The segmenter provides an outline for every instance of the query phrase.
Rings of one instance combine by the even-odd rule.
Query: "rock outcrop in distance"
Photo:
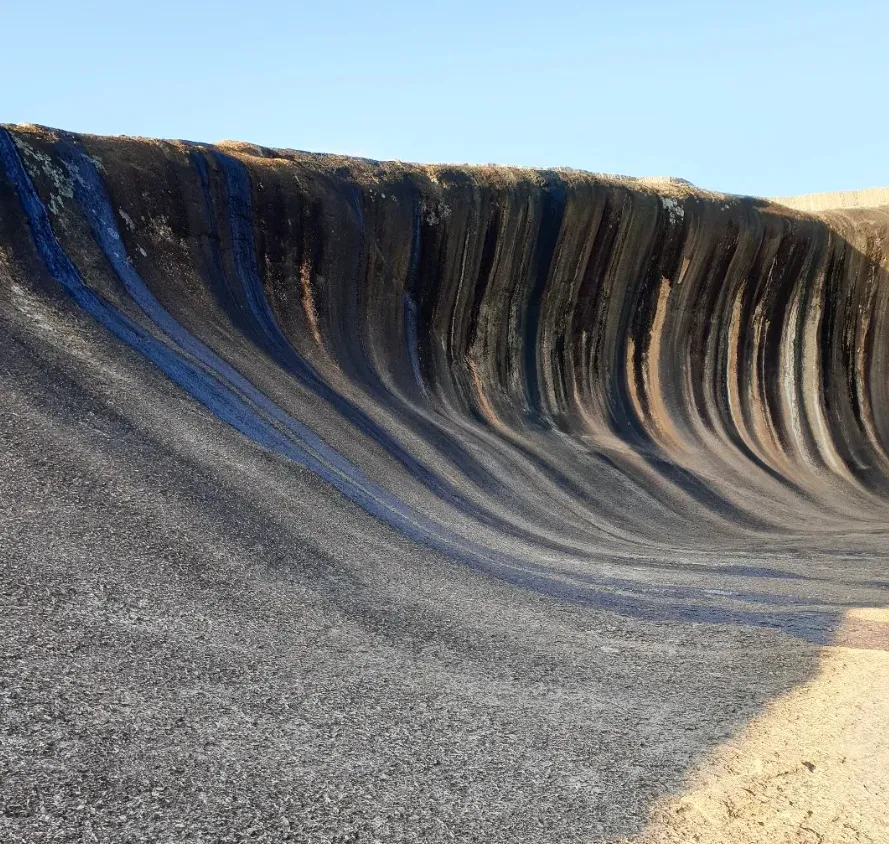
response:
[[[639,180],[560,170],[411,165],[259,147],[75,135],[38,126],[0,128],[0,369],[10,409],[6,461],[12,467],[38,428],[15,419],[53,420],[77,448],[105,455],[117,471],[156,449],[160,475],[132,486],[133,500],[150,487],[188,502],[192,483],[215,490],[212,511],[230,513],[218,531],[237,533],[275,496],[275,532],[294,529],[332,553],[327,570],[347,594],[392,548],[395,585],[434,560],[442,604],[457,600],[465,577],[574,611],[604,612],[620,624],[699,625],[714,637],[775,631],[798,643],[830,644],[846,608],[884,605],[889,504],[889,208],[853,208],[812,215],[766,200],[705,192],[678,180]],[[121,492],[67,511],[56,501],[54,528],[90,538],[106,529]],[[285,566],[259,532],[250,552],[261,566]],[[843,628],[848,641],[875,635],[864,622]],[[67,481],[47,483],[40,494],[63,496]],[[22,508],[44,499],[20,486]]]

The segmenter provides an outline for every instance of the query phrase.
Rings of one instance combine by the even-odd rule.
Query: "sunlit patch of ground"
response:
[[[824,649],[820,670],[811,681],[779,698],[690,778],[684,793],[658,804],[644,833],[632,840],[637,844],[672,844],[694,842],[705,844],[755,844],[872,842],[879,844],[889,843],[889,609],[865,608],[848,612],[837,637],[837,645]]]

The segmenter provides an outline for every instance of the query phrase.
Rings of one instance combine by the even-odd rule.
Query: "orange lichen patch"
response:
[[[664,329],[667,318],[668,304],[672,288],[669,278],[662,277],[658,295],[656,311],[650,330],[649,342],[643,372],[645,390],[650,402],[651,420],[657,431],[662,444],[667,448],[677,448],[680,438],[672,422],[665,398],[661,390],[661,379],[660,375]]]
[[[731,741],[725,745],[688,781],[688,790],[655,806],[647,830],[631,840],[636,844],[727,844],[799,844],[803,842],[889,842],[889,671],[889,608],[851,609],[837,634],[840,643],[860,636],[859,625],[863,622],[875,625],[862,647],[831,646],[824,649],[819,671],[811,681],[778,699]]]
[[[311,281],[311,266],[308,259],[304,259],[300,265],[299,276],[300,276],[302,300],[303,307],[308,324],[313,337],[319,346],[323,344],[318,322],[317,311],[315,305]]]
[[[467,360],[468,369],[471,374],[476,396],[479,403],[479,407],[487,420],[494,426],[499,429],[502,427],[497,415],[486,393],[482,379],[478,371],[477,364],[471,358]]]

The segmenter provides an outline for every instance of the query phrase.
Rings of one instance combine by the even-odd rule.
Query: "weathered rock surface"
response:
[[[865,611],[888,604],[889,474],[889,208],[848,208],[811,215],[769,201],[704,192],[678,180],[636,180],[575,172],[408,165],[259,148],[70,135],[37,127],[7,127],[0,130],[0,545],[3,596],[2,835],[4,841],[604,841],[641,835],[650,815],[712,751],[772,703],[818,675],[826,648],[889,649],[886,621]]]

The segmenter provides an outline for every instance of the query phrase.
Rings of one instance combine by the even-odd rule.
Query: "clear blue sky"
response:
[[[0,0],[0,122],[35,122],[80,131],[214,140],[237,139],[271,145],[405,160],[563,166],[634,175],[676,175],[716,190],[771,195],[889,185],[889,0],[772,0],[662,0],[465,2],[300,0],[216,0]]]

